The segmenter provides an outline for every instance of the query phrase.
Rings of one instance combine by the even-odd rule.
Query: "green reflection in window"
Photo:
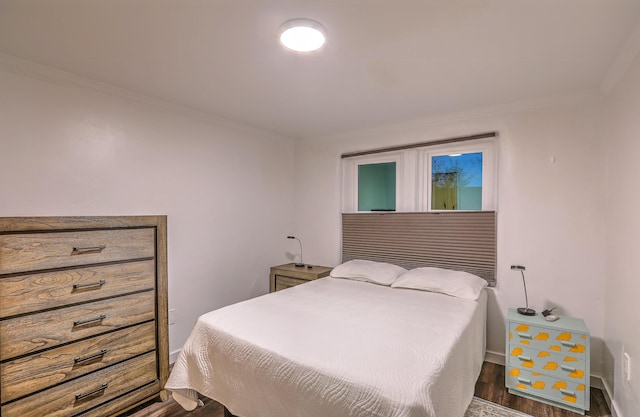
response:
[[[388,162],[386,163],[364,164],[358,166],[358,211],[395,211],[396,207],[396,162]]]
[[[436,156],[432,157],[432,177],[431,210],[482,210],[482,152],[463,154]]]

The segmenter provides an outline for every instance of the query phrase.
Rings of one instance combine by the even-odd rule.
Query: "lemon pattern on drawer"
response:
[[[565,356],[556,352],[545,351],[541,351],[525,346],[513,345],[509,354],[508,362],[511,366],[528,368],[533,371],[556,375],[556,376],[565,378],[582,379],[585,375],[584,371],[586,366],[584,359],[579,359],[573,356]]]
[[[523,393],[523,395],[542,398],[557,403],[553,405],[569,405],[572,409],[577,406],[585,403],[586,389],[586,385],[581,383],[574,383],[539,373],[522,370],[515,370],[515,368],[508,373],[507,382],[512,393]]]
[[[585,352],[585,341],[586,335],[573,333],[564,331],[558,331],[531,326],[524,323],[517,323],[511,323],[509,335],[510,340],[521,345],[533,347],[540,350],[545,350],[580,356],[584,356]]]

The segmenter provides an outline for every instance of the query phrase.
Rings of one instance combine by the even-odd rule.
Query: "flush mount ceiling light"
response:
[[[294,19],[286,22],[282,25],[279,32],[280,36],[280,41],[286,48],[300,52],[308,52],[317,50],[325,43],[326,37],[326,29],[319,23],[309,19]]]

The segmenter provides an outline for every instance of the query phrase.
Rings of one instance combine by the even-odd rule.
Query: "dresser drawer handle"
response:
[[[107,353],[107,349],[102,349],[100,352],[89,356],[83,357],[78,357],[74,359],[74,363],[78,364],[78,363],[90,361],[94,359],[101,358]]]
[[[561,341],[561,344],[564,346],[574,348],[572,347],[576,347],[576,344],[572,342],[568,341]]]
[[[104,245],[97,245],[99,246],[81,247],[73,247],[72,255],[82,254],[96,252],[100,252],[106,248],[106,246]]]
[[[75,394],[76,401],[81,400],[90,396],[100,393],[104,391],[108,388],[108,383],[103,383],[100,387],[92,391],[86,393],[80,394]]]
[[[522,361],[531,361],[531,358],[526,356],[520,355],[519,354],[518,359],[520,359]]]
[[[561,369],[566,370],[564,371],[575,372],[576,370],[577,369],[569,366],[564,365],[560,365]]]
[[[77,326],[85,325],[91,323],[101,321],[105,319],[106,317],[107,316],[103,314],[98,317],[93,318],[89,319],[81,320],[77,320],[73,322],[74,327]]]
[[[518,333],[518,334],[521,338],[532,339],[532,338],[531,334],[525,333]]]
[[[104,285],[105,285],[106,281],[102,279],[97,282],[82,284],[78,284],[80,283],[73,284],[73,289],[75,290],[84,288],[95,287],[100,287]]]
[[[530,379],[526,379],[521,377],[517,377],[518,381],[524,384],[526,384],[531,385],[531,381]]]
[[[563,393],[563,394],[575,397],[576,395],[577,394],[573,391],[569,391],[565,389],[560,389],[561,393]]]

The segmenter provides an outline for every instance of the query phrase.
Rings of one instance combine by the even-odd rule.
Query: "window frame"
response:
[[[403,194],[403,188],[404,182],[402,174],[404,170],[404,156],[403,152],[391,152],[364,156],[345,160],[345,167],[343,189],[343,211],[353,213],[368,213],[372,211],[358,211],[358,184],[359,178],[358,174],[360,165],[365,165],[396,162],[396,199],[395,203],[396,211],[402,211],[399,209]]]
[[[418,192],[420,204],[419,211],[430,212],[453,211],[491,211],[496,209],[496,187],[497,171],[495,163],[496,159],[495,154],[495,139],[483,140],[471,141],[467,143],[441,145],[420,149],[420,165],[418,177]],[[452,154],[460,154],[477,153],[481,152],[483,156],[482,167],[482,205],[481,210],[439,210],[431,209],[432,197],[432,158],[436,156],[444,156]]]
[[[497,182],[498,178],[497,155],[497,134],[490,136],[485,135],[480,138],[473,137],[469,140],[450,142],[443,142],[436,144],[425,143],[420,146],[413,145],[392,148],[388,151],[373,151],[360,154],[342,154],[342,213],[372,213],[368,211],[358,211],[358,166],[377,163],[396,162],[396,212],[432,212],[465,211],[497,211]],[[482,152],[483,156],[482,179],[482,210],[431,210],[431,157],[459,153],[473,153]]]

